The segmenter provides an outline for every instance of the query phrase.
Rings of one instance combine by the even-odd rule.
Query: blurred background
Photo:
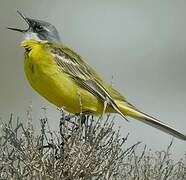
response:
[[[23,67],[23,56],[24,50],[19,46],[22,39],[21,34],[9,31],[5,28],[8,26],[24,28],[25,24],[15,11],[20,10],[31,18],[41,19],[50,22],[57,27],[62,40],[65,45],[72,47],[92,66],[100,73],[107,82],[113,82],[115,88],[119,90],[128,100],[142,110],[160,119],[184,133],[186,133],[186,37],[186,0],[140,0],[93,0],[52,0],[31,0],[33,1],[23,0],[16,1],[8,0],[1,0],[0,5],[0,90],[0,118],[6,120],[10,117],[10,113],[14,113],[15,116],[19,116],[21,120],[24,120],[29,105],[32,104],[34,123],[35,127],[38,128],[39,118],[43,116],[41,108],[45,106],[47,109],[47,115],[53,129],[58,127],[58,121],[59,113],[54,106],[49,103],[32,90],[25,77]],[[154,151],[158,150],[165,149],[171,141],[172,137],[144,124],[131,119],[129,124],[120,117],[116,116],[116,125],[121,127],[122,135],[125,136],[129,131],[130,135],[128,144],[133,144],[137,141],[141,141]],[[186,143],[175,138],[172,151],[174,157],[179,158],[183,156],[186,151]]]

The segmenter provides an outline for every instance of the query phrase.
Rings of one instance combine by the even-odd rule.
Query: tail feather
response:
[[[124,116],[129,116],[141,121],[164,132],[169,134],[175,137],[186,141],[186,135],[183,134],[171,127],[165,124],[159,120],[140,111],[130,104],[124,104],[123,102],[121,103],[117,103],[118,106],[120,110]]]

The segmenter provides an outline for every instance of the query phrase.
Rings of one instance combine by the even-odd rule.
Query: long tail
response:
[[[167,125],[155,118],[144,113],[140,111],[130,104],[128,103],[120,102],[118,102],[116,103],[120,111],[123,115],[124,116],[129,116],[141,121],[164,132],[169,134],[175,137],[186,141],[186,135],[183,134],[171,127]]]

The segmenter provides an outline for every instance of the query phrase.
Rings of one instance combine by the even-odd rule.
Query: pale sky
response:
[[[143,111],[156,117],[186,134],[186,34],[186,0],[114,0],[75,0],[31,0],[1,0],[0,5],[0,39],[1,37],[0,54],[0,117],[7,120],[11,112],[18,116],[24,120],[27,108],[32,101],[33,108],[34,124],[38,128],[39,119],[42,115],[41,107],[46,106],[48,109],[48,114],[53,129],[57,128],[58,122],[56,118],[58,114],[55,107],[38,95],[29,85],[24,74],[23,65],[23,55],[24,51],[19,45],[22,39],[21,34],[6,30],[6,26],[10,26],[24,28],[24,23],[16,13],[17,8],[30,17],[47,21],[55,25],[60,33],[61,38],[64,44],[74,48],[91,65],[99,72],[107,82],[114,81],[114,87],[120,91],[129,101]],[[172,137],[149,126],[132,119],[127,123],[118,116],[116,116],[116,124],[121,127],[123,137],[130,132],[129,144],[133,144],[137,141],[141,141],[154,151],[165,149],[170,142]],[[175,139],[172,152],[176,158],[182,157],[186,151],[186,142]]]

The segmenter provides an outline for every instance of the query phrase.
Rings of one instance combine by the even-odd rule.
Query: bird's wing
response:
[[[52,44],[49,43],[49,48],[58,66],[67,74],[77,83],[83,88],[87,90],[94,95],[104,102],[107,102],[107,104],[112,106],[114,109],[126,119],[126,117],[120,111],[111,94],[107,91],[107,87],[106,84],[94,70],[87,64],[82,60],[82,58],[71,49],[66,47]],[[116,91],[112,90],[115,96],[117,95]]]

